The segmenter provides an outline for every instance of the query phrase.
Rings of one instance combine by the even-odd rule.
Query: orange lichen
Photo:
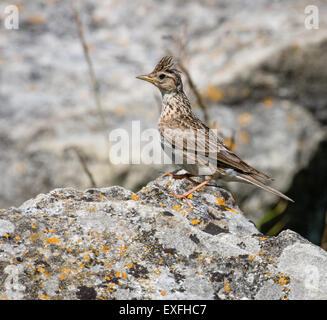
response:
[[[226,207],[226,210],[234,213],[237,213],[237,210]]]
[[[224,200],[225,199],[219,198],[216,199],[218,205],[226,206],[226,204]]]
[[[226,282],[228,283],[225,283],[225,292],[228,293],[230,292],[230,283]]]
[[[273,104],[274,101],[273,100],[271,97],[268,97],[263,100],[263,104],[265,108],[271,108]]]
[[[195,219],[193,220],[192,220],[191,224],[194,225],[198,224],[200,221],[201,220]]]
[[[130,268],[134,267],[134,265],[129,263],[127,263],[124,265]]]
[[[121,245],[120,248],[120,255],[123,256],[126,252],[128,250],[129,246]]]
[[[178,205],[173,206],[173,210],[177,211],[181,211],[182,209],[181,210],[181,205],[180,204]]]
[[[239,138],[240,142],[243,143],[248,143],[250,139],[250,135],[247,132],[243,131],[241,133],[240,131]]]
[[[238,117],[238,122],[242,125],[246,126],[247,125],[252,121],[253,115],[249,113],[245,112],[243,113],[241,113]]]
[[[224,95],[223,91],[219,88],[216,87],[212,85],[210,85],[207,89],[205,93],[206,96],[210,99],[215,102],[218,102],[222,100],[224,96]]]
[[[138,195],[134,194],[132,194],[131,197],[132,200],[140,200],[140,197]]]
[[[36,25],[43,24],[44,24],[46,20],[45,16],[44,16],[40,14],[37,14],[33,15],[27,18],[27,22],[30,24]]]
[[[162,296],[166,296],[167,293],[166,290],[161,290],[160,292]]]
[[[45,272],[45,271],[44,267],[39,266],[35,269],[39,272]]]
[[[289,283],[289,279],[287,278],[282,276],[282,277],[279,278],[278,283],[284,285]]]
[[[60,239],[58,238],[46,238],[46,242],[52,244],[57,244],[57,246],[60,242]]]

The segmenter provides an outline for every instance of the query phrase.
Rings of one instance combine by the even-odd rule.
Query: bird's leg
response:
[[[195,191],[208,184],[211,180],[211,179],[207,180],[206,180],[201,183],[197,184],[197,186],[196,186],[190,190],[181,195],[176,195],[177,198],[182,199],[186,198]]]
[[[211,180],[212,179],[207,179],[209,180],[206,180],[201,183],[197,184],[197,186],[196,186],[190,190],[181,195],[178,195],[172,192],[170,192],[173,196],[179,199],[186,199],[186,200],[188,204],[192,209],[194,208],[193,206],[188,199],[189,195],[193,193],[195,191],[208,184]]]

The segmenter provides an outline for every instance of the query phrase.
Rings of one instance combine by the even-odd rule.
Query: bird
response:
[[[193,182],[196,186],[180,195],[172,193],[177,199],[186,199],[191,207],[193,207],[188,199],[190,194],[206,185],[212,180],[216,181],[220,179],[228,182],[232,181],[250,184],[272,193],[288,201],[293,202],[293,200],[279,191],[267,185],[265,181],[270,181],[274,180],[266,174],[254,168],[241,159],[237,154],[228,148],[223,139],[215,130],[211,129],[205,124],[193,113],[190,101],[184,92],[181,71],[177,69],[174,56],[164,56],[156,65],[153,71],[148,74],[138,76],[135,78],[149,82],[156,86],[160,90],[162,97],[162,107],[160,117],[158,123],[158,129],[160,134],[161,146],[166,154],[188,173],[184,174],[166,173],[175,179],[181,179],[186,178]],[[200,183],[193,180],[192,177],[201,177],[205,180]]]

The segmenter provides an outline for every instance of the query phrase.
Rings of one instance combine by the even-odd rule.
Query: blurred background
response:
[[[134,76],[149,72],[163,55],[170,53],[180,59],[186,92],[193,104],[194,112],[210,126],[219,129],[235,152],[250,164],[275,178],[272,185],[296,200],[295,204],[289,204],[264,191],[245,185],[231,183],[224,186],[234,194],[239,206],[264,234],[273,235],[288,227],[327,250],[326,214],[327,210],[327,135],[327,4],[326,0],[204,0],[200,1],[152,0],[83,0],[77,1],[59,0],[23,0],[18,1],[1,1],[0,10],[0,208],[18,206],[28,199],[57,187],[74,187],[81,190],[91,187],[102,187],[120,185],[136,191],[168,169],[160,165],[110,165],[108,157],[108,134],[112,129],[123,128],[130,131],[132,120],[141,120],[142,129],[155,128],[160,114],[160,92],[152,86],[138,80]],[[14,4],[19,9],[19,30],[9,30],[4,27],[5,7]],[[306,28],[305,22],[315,23],[304,11],[309,4],[317,7],[319,22],[318,28]]]

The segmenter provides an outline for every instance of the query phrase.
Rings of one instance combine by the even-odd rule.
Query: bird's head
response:
[[[181,80],[180,71],[175,68],[174,67],[173,57],[169,56],[165,56],[159,61],[154,70],[150,73],[146,75],[137,76],[137,78],[142,80],[147,81],[152,83],[159,88],[162,94],[176,92],[183,91],[182,78]]]

